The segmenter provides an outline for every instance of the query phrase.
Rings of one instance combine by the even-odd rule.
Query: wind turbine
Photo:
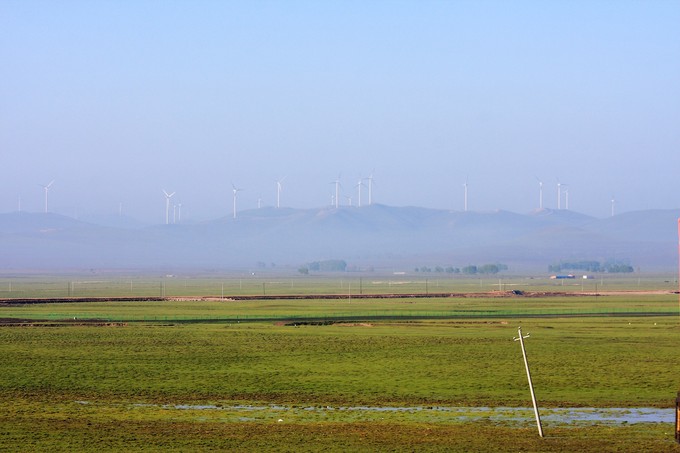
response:
[[[335,184],[335,195],[334,200],[335,208],[338,209],[339,205],[339,194],[340,180],[340,176],[338,176],[335,180],[330,183]]]
[[[557,209],[560,210],[561,208],[561,184],[558,178],[557,185]]]
[[[466,179],[464,185],[463,183],[464,191],[464,211],[467,212],[468,210],[468,178],[466,175]]]
[[[537,176],[536,178],[539,183],[539,209],[542,210],[543,208],[543,183]]]
[[[277,181],[277,208],[280,208],[280,196],[282,189],[282,183],[285,179],[286,177],[285,175],[284,177]]]
[[[372,205],[372,189],[373,179],[373,175],[372,173],[366,178],[368,181],[368,202],[369,206]]]
[[[47,213],[48,211],[48,198],[49,190],[51,186],[54,182],[54,180],[51,181],[51,182],[46,185],[41,185],[42,188],[43,186],[44,191],[45,201],[45,205],[44,212]]]
[[[163,189],[163,192],[166,198],[166,225],[169,224],[169,213],[170,201],[171,197],[175,194],[175,192],[169,193]]]
[[[613,217],[615,214],[615,200],[613,196],[612,195],[611,204],[611,216]]]
[[[565,209],[568,210],[569,210],[569,194],[568,187],[567,187],[564,192],[565,192]]]
[[[236,219],[237,213],[237,193],[243,190],[236,187],[232,182],[233,194],[233,218]]]
[[[355,187],[359,188],[358,189],[358,207],[361,207],[362,203],[362,186],[366,186],[365,185],[363,182],[363,178],[360,177],[358,182]]]

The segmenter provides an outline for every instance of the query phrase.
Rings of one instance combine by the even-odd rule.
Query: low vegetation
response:
[[[300,267],[298,271],[303,274],[309,274],[310,271],[315,272],[345,272],[347,269],[347,264],[344,260],[334,259],[332,260],[316,261],[312,262]]]
[[[677,339],[680,327],[678,316],[610,317],[534,317],[535,310],[578,309],[594,304],[603,309],[677,309],[677,294],[638,294],[594,298],[590,296],[369,300],[315,300],[94,302],[0,307],[0,317],[35,320],[20,327],[0,327],[0,346],[3,352],[3,377],[0,381],[0,450],[17,451],[117,450],[350,451],[680,451],[674,441],[672,423],[621,424],[544,422],[545,439],[538,438],[529,408],[531,404],[519,344],[513,341],[518,326],[531,335],[526,344],[540,407],[653,407],[671,409],[678,387]],[[414,309],[427,310],[473,310],[480,312],[511,308],[527,316],[418,319],[361,319],[361,314]],[[323,323],[267,322],[196,322],[208,315],[324,315],[330,320],[334,313],[355,313],[356,319]],[[517,407],[521,418],[469,418],[476,407]],[[133,321],[110,324],[94,322],[100,314],[119,316]],[[418,411],[343,410],[348,407],[397,408],[424,408]],[[437,407],[467,407],[453,416]]]
[[[558,272],[566,270],[570,271],[577,270],[588,272],[621,273],[630,273],[634,272],[634,268],[630,265],[626,263],[614,262],[609,261],[604,263],[597,261],[585,261],[571,262],[563,261],[557,264],[553,264],[548,267],[550,272]]]
[[[508,270],[508,265],[498,263],[496,264],[472,265],[468,265],[461,268],[451,266],[443,267],[438,265],[433,268],[428,266],[415,267],[414,272],[419,273],[428,273],[432,272],[439,273],[456,274],[473,275],[480,274],[484,275],[489,274],[494,275],[502,271]]]

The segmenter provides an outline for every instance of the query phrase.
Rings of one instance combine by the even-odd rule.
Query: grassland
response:
[[[361,299],[348,297],[336,299],[301,299],[235,300],[223,299],[206,300],[197,298],[136,301],[67,302],[48,304],[21,304],[2,307],[0,317],[55,320],[72,319],[97,319],[120,322],[133,321],[167,321],[171,322],[210,321],[235,322],[239,321],[332,320],[439,319],[452,319],[490,317],[515,319],[519,320],[533,316],[631,315],[640,314],[658,315],[678,313],[677,295],[667,293],[629,293],[624,292],[606,296],[592,294],[583,296],[568,293],[546,297],[529,297],[521,296],[499,297],[495,294],[485,293],[475,293],[474,297]]]
[[[677,360],[680,320],[677,316],[537,317],[520,315],[543,310],[660,310],[677,310],[677,294],[630,294],[611,296],[570,296],[546,298],[493,298],[366,300],[175,301],[76,303],[0,307],[0,317],[55,319],[105,317],[128,320],[125,325],[103,326],[56,323],[51,327],[0,327],[0,345],[3,357],[0,385],[0,450],[17,451],[223,450],[248,451],[679,451],[670,423],[625,424],[546,422],[544,440],[537,437],[531,413],[525,409],[531,404],[519,344],[513,341],[519,325],[531,335],[526,344],[540,407],[648,407],[671,408],[678,389],[680,365]],[[327,325],[285,325],[288,318],[330,317],[354,313],[355,320]],[[478,407],[517,407],[519,417],[471,417]],[[204,322],[201,318],[230,319],[255,315],[283,320],[279,322]],[[350,407],[416,408],[420,410],[342,410]],[[436,319],[416,319],[414,312],[441,313]],[[405,316],[380,320],[380,314],[401,312]],[[456,415],[435,408],[463,407]],[[453,312],[470,314],[459,319],[445,315]],[[495,313],[494,317],[479,317],[477,313]],[[515,313],[505,319],[501,312]]]
[[[234,295],[340,294],[349,296],[358,294],[415,293],[473,293],[503,290],[550,291],[595,293],[599,291],[636,290],[676,290],[678,286],[675,275],[648,275],[644,277],[605,274],[592,279],[552,280],[547,276],[533,277],[508,275],[471,277],[441,273],[413,273],[405,275],[389,273],[344,273],[339,276],[330,274],[307,276],[271,271],[262,272],[258,270],[226,274],[218,273],[213,275],[186,273],[157,275],[119,274],[107,273],[88,275],[65,273],[59,276],[21,273],[0,276],[0,298],[104,297],[178,297],[199,296],[228,297]]]

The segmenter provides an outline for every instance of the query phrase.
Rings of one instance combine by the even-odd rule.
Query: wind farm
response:
[[[538,184],[538,203],[528,188],[522,197],[503,197],[505,189],[498,192],[499,198],[489,203],[489,183],[482,183],[475,191],[475,206],[470,206],[470,176],[466,175],[462,183],[462,204],[458,205],[450,200],[440,205],[430,205],[428,193],[421,193],[423,204],[403,202],[394,204],[387,200],[394,200],[394,176],[382,175],[380,189],[376,194],[375,172],[371,171],[367,177],[361,176],[349,181],[340,174],[329,182],[330,190],[325,190],[323,181],[310,185],[308,177],[296,175],[292,178],[288,175],[274,179],[274,191],[267,190],[261,181],[247,181],[251,190],[247,192],[231,183],[231,218],[237,218],[240,210],[260,209],[273,206],[280,210],[284,204],[284,191],[286,207],[296,209],[311,209],[331,206],[337,209],[352,204],[352,208],[365,208],[377,202],[393,206],[421,206],[433,209],[451,209],[462,212],[488,212],[503,210],[520,213],[530,212],[536,209],[572,210],[598,218],[613,215],[611,197],[603,197],[599,201],[598,214],[593,214],[583,210],[586,200],[592,207],[593,199],[589,192],[583,197],[584,191],[580,189],[584,182],[568,185],[556,177],[556,198],[552,204],[545,201],[544,181],[536,176],[530,176],[517,180],[517,187],[528,187],[532,179]],[[137,193],[134,198],[123,198],[116,196],[109,204],[103,203],[87,206],[79,205],[80,194],[60,188],[58,196],[53,201],[51,195],[54,179],[47,184],[40,184],[43,196],[40,210],[74,217],[77,212],[79,218],[92,219],[115,216],[121,218],[123,203],[126,207],[125,215],[131,222],[148,225],[156,224],[158,219],[147,215],[154,210],[146,206],[151,192]],[[208,193],[200,193],[197,188],[182,184],[182,204],[177,198],[175,191],[162,190],[165,200],[164,224],[205,222],[221,216],[223,205]],[[19,211],[31,212],[37,208],[36,198],[19,197]],[[439,193],[446,193],[448,184],[430,183],[430,190]],[[509,200],[515,205],[521,205],[525,208],[519,211],[505,208],[504,203]],[[88,196],[97,195],[98,188],[86,192]],[[418,184],[414,184],[412,194],[418,194]],[[315,200],[314,204],[309,204],[310,194]],[[189,205],[191,210],[184,212],[182,208]],[[262,197],[263,193],[270,193],[273,197]],[[5,212],[14,212],[11,208],[12,202]],[[578,188],[579,199],[573,198]],[[71,186],[70,181],[64,181],[65,186]],[[480,191],[486,191],[486,195],[478,195]],[[623,213],[617,208],[616,213]]]
[[[411,452],[680,453],[678,338],[680,333],[680,128],[680,1],[426,1],[321,2],[241,1],[19,1],[0,2],[2,77],[0,119],[3,176],[0,180],[0,452]]]

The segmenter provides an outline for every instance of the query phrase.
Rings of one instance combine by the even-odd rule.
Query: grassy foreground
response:
[[[279,423],[224,423],[217,421],[145,421],[101,422],[78,418],[56,420],[31,418],[13,423],[3,430],[0,448],[10,451],[273,451],[284,452],[315,451],[346,451],[503,452],[507,451],[534,452],[637,452],[643,451],[666,452],[680,451],[672,439],[672,434],[666,426],[635,425],[620,427],[592,426],[578,428],[556,427],[543,439],[537,437],[533,428],[520,428],[484,423],[452,424],[401,423],[392,421],[378,422],[344,422],[291,424]]]
[[[535,319],[479,319],[361,323],[292,327],[274,323],[151,324],[135,323],[122,327],[81,326],[0,328],[3,363],[0,385],[0,450],[21,451],[125,450],[350,451],[680,451],[673,439],[673,425],[666,423],[620,425],[545,423],[546,438],[538,439],[530,414],[526,420],[485,420],[465,421],[465,417],[402,412],[316,411],[315,407],[370,406],[374,407],[489,406],[528,407],[530,402],[519,344],[513,341],[519,323],[532,336],[526,342],[538,400],[541,407],[671,407],[678,388],[677,346],[680,330],[678,319],[670,317]],[[252,414],[234,409],[246,405],[262,407]],[[193,310],[197,307],[188,302],[172,310]]]

